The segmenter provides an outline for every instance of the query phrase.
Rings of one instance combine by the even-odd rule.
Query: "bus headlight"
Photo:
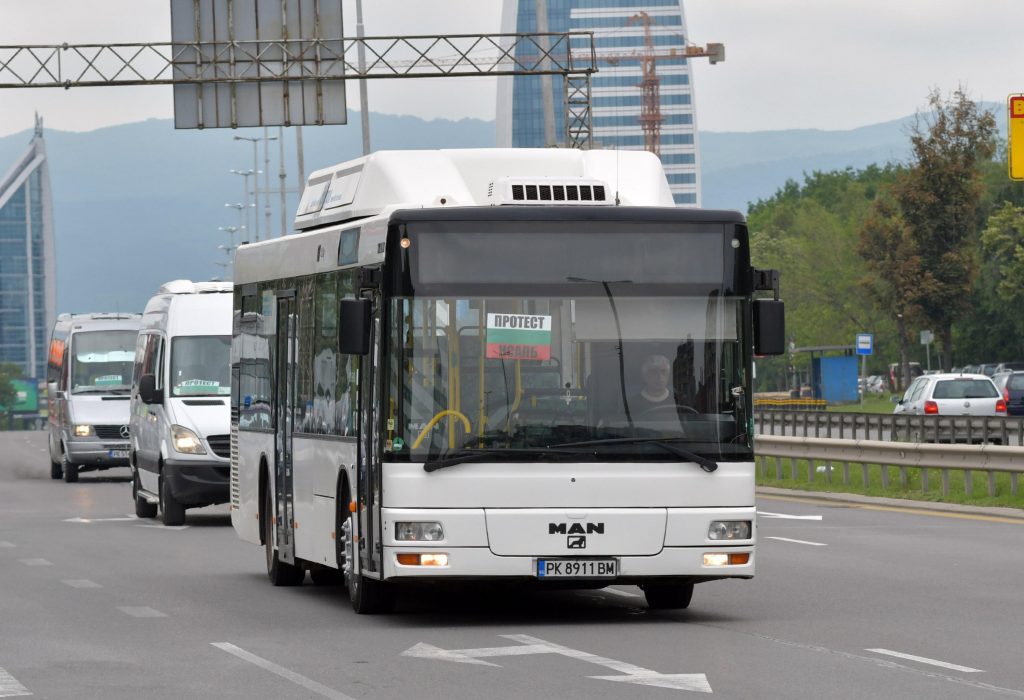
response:
[[[178,425],[172,425],[171,430],[172,440],[174,448],[177,452],[187,454],[206,454],[206,451],[196,433],[185,427]]]
[[[421,541],[432,542],[444,540],[444,532],[441,523],[437,522],[421,522],[413,521],[411,522],[396,522],[395,527],[395,538],[399,541]]]
[[[708,535],[708,539],[715,540],[747,540],[751,538],[751,521],[712,521],[709,528]]]
[[[75,437],[89,437],[92,433],[92,426],[86,425],[76,424],[74,427],[73,433]]]

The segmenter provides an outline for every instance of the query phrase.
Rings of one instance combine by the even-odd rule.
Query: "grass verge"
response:
[[[875,464],[867,465],[867,478],[865,483],[862,464],[849,463],[849,483],[844,485],[844,471],[842,462],[831,462],[831,478],[826,468],[830,464],[823,460],[814,460],[812,479],[808,481],[808,461],[795,460],[795,474],[792,460],[787,458],[757,457],[757,484],[812,492],[851,493],[874,496],[981,506],[994,506],[1024,509],[1024,488],[1018,488],[1016,497],[1011,492],[1011,474],[995,472],[995,496],[989,496],[989,473],[974,469],[969,480],[973,487],[968,493],[966,471],[948,469],[949,494],[944,495],[942,489],[942,469],[904,468],[906,484],[901,481],[901,467],[888,467],[888,487],[884,483],[882,466]],[[928,472],[928,488],[924,489],[924,472]],[[776,478],[776,463],[783,478]]]
[[[830,406],[826,409],[832,412],[857,413],[892,414],[895,405],[891,402],[889,393],[879,395],[870,394],[865,397],[863,404],[858,403],[843,405]]]

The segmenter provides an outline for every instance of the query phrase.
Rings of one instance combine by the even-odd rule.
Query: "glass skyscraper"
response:
[[[56,279],[52,198],[41,118],[37,117],[33,137],[27,149],[0,178],[0,361],[20,365],[24,378],[41,380],[45,378],[49,335],[56,316]]]
[[[645,51],[645,28],[638,14],[647,13],[653,51],[660,55],[673,48],[683,49],[688,37],[682,0],[541,0],[547,11],[547,28],[549,32],[593,31],[599,70],[592,78],[592,114],[595,148],[643,150],[646,142],[640,122],[642,66],[636,56]],[[656,73],[660,80],[660,154],[676,204],[683,206],[700,206],[699,150],[690,65],[686,58],[659,58],[656,63]],[[545,140],[540,76],[518,76],[499,79],[497,114],[497,144],[502,147],[545,147]],[[537,0],[503,0],[502,33],[532,33],[538,31]],[[556,143],[564,143],[564,89],[560,75],[551,77]]]

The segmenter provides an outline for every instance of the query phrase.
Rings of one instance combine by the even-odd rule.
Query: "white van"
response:
[[[129,435],[129,396],[136,340],[141,320],[140,314],[88,313],[84,314],[60,314],[51,334],[48,358],[48,443],[52,478],[76,482],[80,471],[101,470],[128,465]]]
[[[228,502],[229,498],[230,446],[230,352],[232,329],[232,283],[177,280],[164,284],[145,308],[138,338],[131,396],[131,460],[135,509],[138,517],[156,518],[158,505],[165,525],[183,525],[186,509]]]

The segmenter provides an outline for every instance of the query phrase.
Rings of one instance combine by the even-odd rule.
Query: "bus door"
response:
[[[274,380],[275,414],[275,473],[276,495],[276,528],[278,555],[280,560],[287,563],[294,563],[294,508],[292,448],[296,374],[297,335],[298,329],[295,290],[288,290],[277,294],[276,337],[276,351],[277,369]]]
[[[381,417],[380,364],[381,360],[380,325],[381,298],[378,292],[364,290],[364,295],[372,300],[373,314],[371,325],[370,353],[360,359],[361,369],[359,374],[360,390],[359,466],[358,480],[360,564],[363,572],[381,572],[381,544],[377,528],[380,521],[381,443]]]

